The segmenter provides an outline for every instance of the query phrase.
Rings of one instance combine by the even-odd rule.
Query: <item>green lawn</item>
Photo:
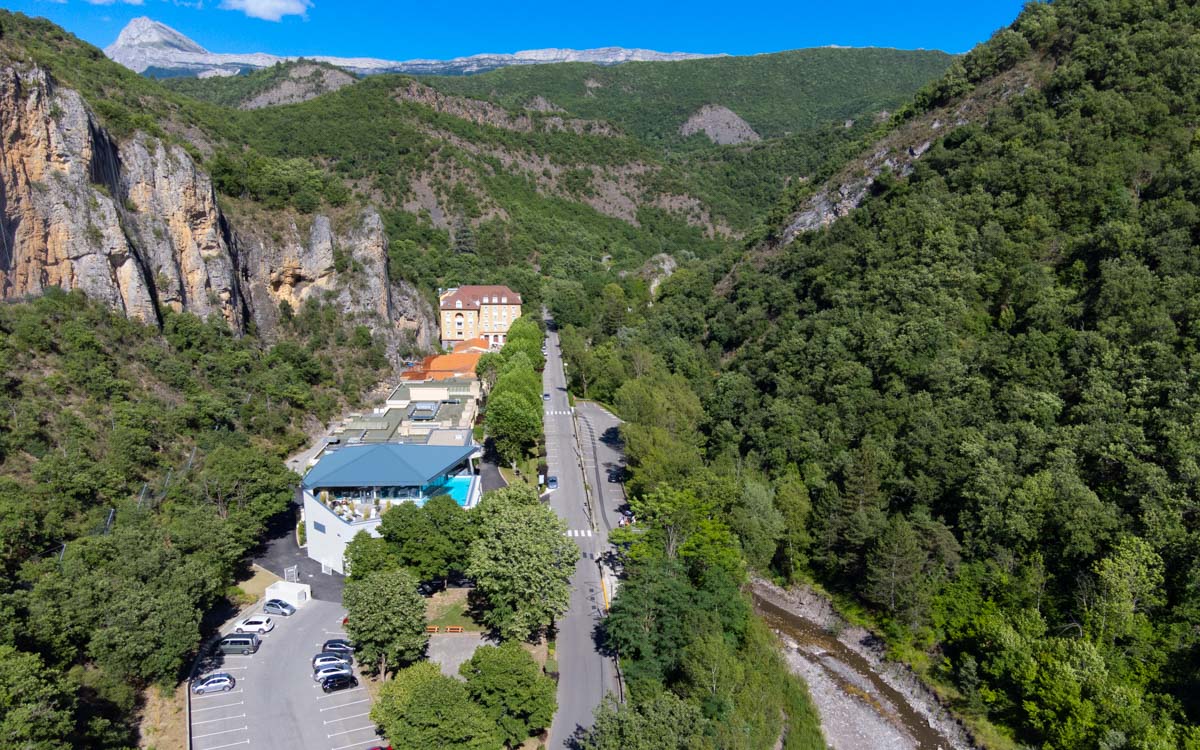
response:
[[[462,626],[466,632],[481,632],[484,628],[472,620],[468,612],[466,591],[462,589],[453,589],[433,596],[428,604],[428,625],[438,626],[441,632],[445,632],[447,626]]]

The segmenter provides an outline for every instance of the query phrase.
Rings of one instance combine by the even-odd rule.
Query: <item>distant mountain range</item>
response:
[[[231,75],[269,67],[279,62],[300,59],[300,56],[278,56],[265,53],[211,53],[186,36],[163,24],[146,17],[132,19],[105,52],[109,58],[137,72],[157,77],[186,76],[206,77]],[[649,50],[607,47],[587,50],[545,49],[522,51],[511,54],[482,54],[448,60],[423,60],[394,61],[372,58],[352,58],[312,55],[303,58],[329,63],[357,74],[400,73],[435,75],[466,75],[510,66],[568,62],[587,62],[602,65],[610,65],[632,61],[672,61],[722,56],[678,52],[666,53]]]

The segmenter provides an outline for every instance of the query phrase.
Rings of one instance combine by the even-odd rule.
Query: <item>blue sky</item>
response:
[[[606,0],[592,3],[537,0],[519,2],[470,0],[411,2],[399,0],[0,0],[4,8],[47,17],[97,46],[107,46],[130,19],[143,14],[179,30],[213,52],[268,52],[281,55],[318,54],[406,59],[424,57],[441,59],[485,52],[506,52],[545,47],[586,48],[604,46],[640,47],[668,51],[744,54],[835,44],[966,51],[1015,18],[1024,0],[823,0],[760,0],[749,5],[713,0],[695,0],[687,4],[657,0]]]

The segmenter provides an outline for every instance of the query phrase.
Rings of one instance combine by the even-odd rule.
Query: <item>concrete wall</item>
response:
[[[278,581],[266,588],[264,599],[280,599],[291,604],[299,609],[306,605],[311,599],[311,585],[284,581]]]
[[[306,530],[306,545],[309,558],[317,561],[340,573],[344,573],[344,557],[345,547],[356,534],[364,530],[376,537],[380,536],[378,529],[381,519],[374,519],[360,523],[350,524],[339,517],[312,495],[309,490],[303,490]]]

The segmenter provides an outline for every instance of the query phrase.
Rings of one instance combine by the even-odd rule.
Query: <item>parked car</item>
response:
[[[271,614],[286,617],[290,616],[296,612],[296,607],[289,603],[280,599],[272,599],[264,602],[263,611],[266,614]]]
[[[346,666],[327,666],[314,670],[313,680],[319,683],[330,677],[345,675],[352,675],[351,669]]]
[[[329,639],[322,645],[322,653],[339,653],[354,654],[355,648],[348,639]]]
[[[233,689],[236,685],[236,681],[234,677],[227,673],[214,673],[193,681],[192,688],[193,693],[200,695],[213,692],[227,692]]]
[[[235,633],[242,633],[251,632],[261,634],[269,632],[274,629],[274,622],[269,616],[263,615],[254,615],[239,621],[235,627]]]
[[[326,666],[334,666],[349,667],[352,663],[352,656],[330,652],[322,652],[313,657],[312,662],[312,666],[314,670]]]
[[[326,678],[320,683],[322,690],[326,693],[358,686],[358,680],[352,675],[335,675]]]
[[[448,582],[450,586],[457,588],[475,588],[476,584],[474,580],[464,575],[459,574],[451,578]]]
[[[429,597],[434,595],[440,588],[435,582],[423,582],[417,585],[417,590],[420,595],[424,597]]]
[[[551,397],[549,393],[545,392],[542,397],[544,401],[549,401]]]
[[[547,479],[546,485],[549,490],[554,490],[558,488],[558,480],[556,476],[549,476]]]
[[[254,653],[258,650],[261,642],[257,634],[251,633],[246,634],[231,634],[224,637],[214,645],[214,651],[220,653],[249,655]]]

